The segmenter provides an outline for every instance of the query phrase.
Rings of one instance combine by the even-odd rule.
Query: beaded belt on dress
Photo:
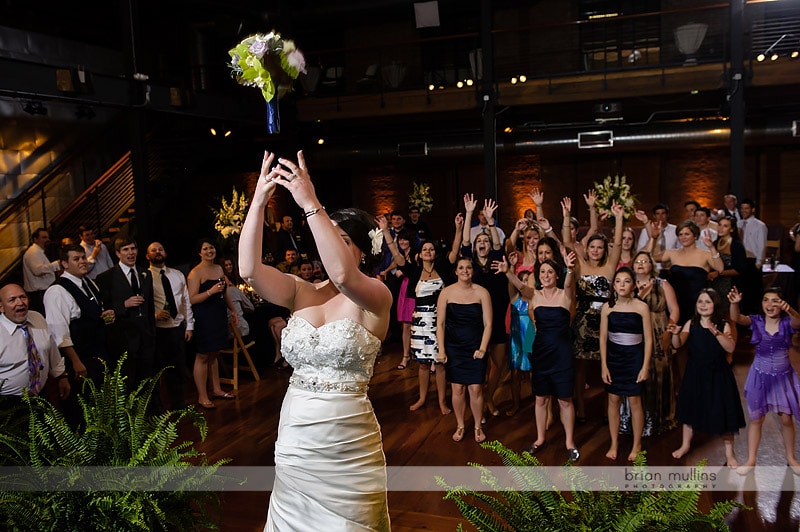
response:
[[[318,392],[364,393],[368,391],[368,383],[346,382],[336,382],[318,381],[314,379],[305,379],[299,376],[292,375],[289,380],[289,384],[309,391]]]

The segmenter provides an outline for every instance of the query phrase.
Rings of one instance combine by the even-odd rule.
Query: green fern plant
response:
[[[437,483],[449,491],[443,499],[453,501],[465,519],[482,532],[540,532],[584,531],[588,532],[615,531],[636,532],[668,530],[673,531],[716,531],[729,530],[723,519],[735,508],[748,508],[733,501],[718,502],[705,514],[698,509],[700,490],[688,491],[623,492],[616,490],[589,491],[577,488],[589,485],[589,481],[578,467],[565,466],[564,473],[574,487],[568,496],[552,488],[553,484],[539,461],[528,452],[518,454],[497,441],[481,443],[482,447],[496,452],[512,471],[514,486],[503,486],[488,468],[476,463],[468,464],[481,470],[481,483],[497,495],[449,485],[440,477],[436,477]],[[635,458],[634,467],[646,467],[646,457],[644,451]],[[456,530],[462,531],[464,525],[460,522]],[[706,463],[701,462],[698,472]]]
[[[90,379],[84,382],[84,395],[78,396],[84,419],[78,428],[71,428],[60,411],[42,397],[24,395],[23,402],[28,406],[26,431],[14,431],[5,426],[0,431],[0,458],[4,465],[22,466],[21,474],[4,477],[4,484],[17,489],[0,491],[0,519],[8,530],[65,531],[89,530],[102,531],[217,530],[220,511],[219,493],[211,491],[222,484],[216,469],[230,460],[221,460],[209,465],[206,456],[195,449],[192,441],[179,441],[178,424],[189,421],[198,431],[202,441],[208,432],[205,418],[192,407],[150,416],[148,408],[160,375],[144,380],[131,394],[127,391],[125,379],[121,372],[124,356],[112,372],[106,366],[103,383],[97,387]],[[106,491],[85,490],[80,488],[99,479],[119,488]],[[171,491],[165,489],[177,485],[183,488]]]

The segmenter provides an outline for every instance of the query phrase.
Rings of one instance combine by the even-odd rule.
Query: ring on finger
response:
[[[294,180],[297,176],[298,175],[294,173],[286,177],[286,180],[290,182]]]

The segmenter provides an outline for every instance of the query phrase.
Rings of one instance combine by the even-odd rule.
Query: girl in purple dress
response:
[[[743,297],[734,286],[728,295],[732,320],[741,325],[750,327],[752,332],[751,343],[756,346],[754,359],[746,379],[744,389],[750,420],[748,431],[748,457],[746,463],[736,470],[741,474],[747,474],[756,464],[764,417],[770,411],[776,412],[780,423],[787,463],[795,473],[800,475],[800,466],[794,454],[795,431],[794,422],[800,415],[800,379],[790,364],[788,352],[792,345],[791,337],[800,327],[800,314],[780,298],[779,288],[768,288],[762,296],[762,314],[746,316],[740,314],[739,304]]]

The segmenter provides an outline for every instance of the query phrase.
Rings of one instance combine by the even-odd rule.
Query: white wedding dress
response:
[[[294,369],[282,407],[275,450],[276,479],[270,500],[265,531],[390,531],[386,489],[386,466],[379,426],[366,393],[381,342],[360,324],[348,319],[334,321],[317,328],[301,318],[292,316],[282,334],[282,353]]]

